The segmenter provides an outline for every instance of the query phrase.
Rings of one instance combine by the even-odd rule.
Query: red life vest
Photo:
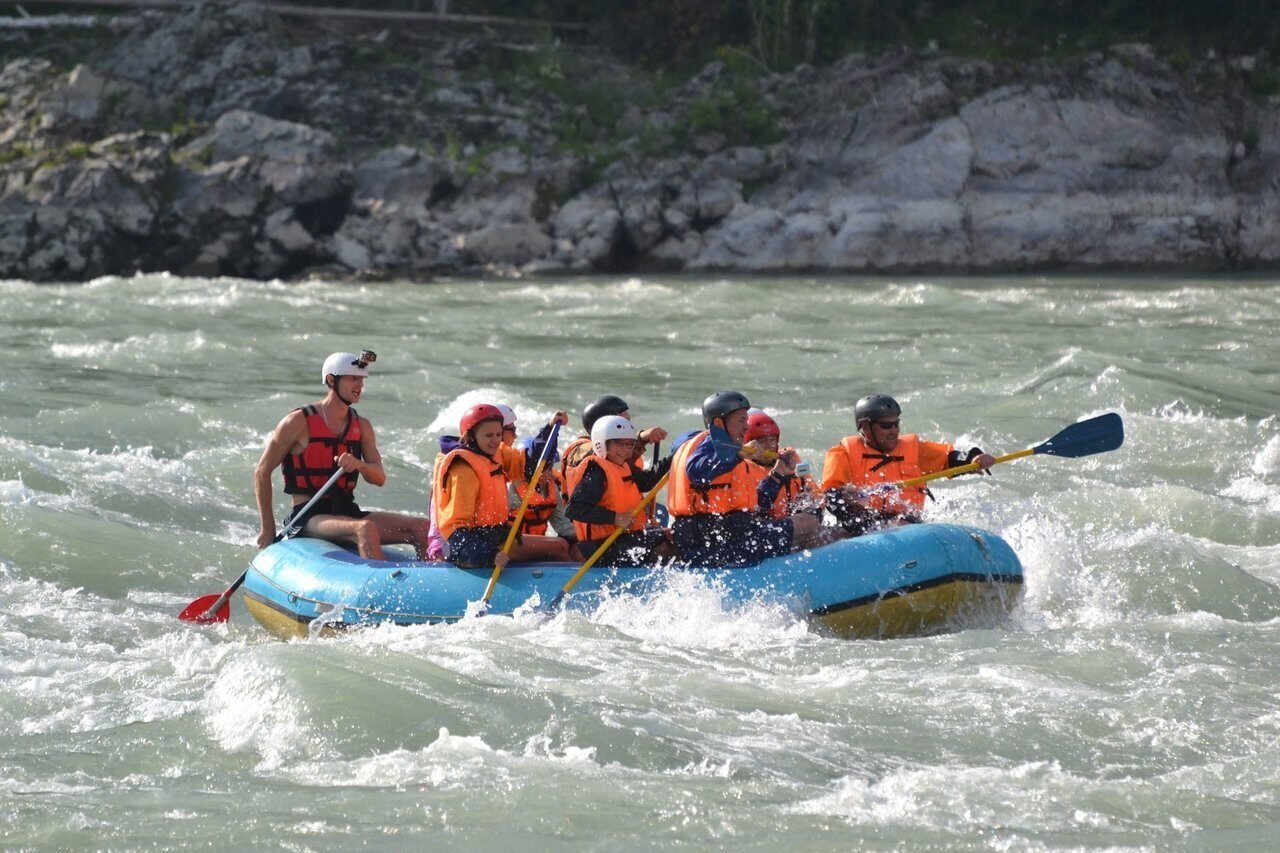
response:
[[[338,468],[335,459],[345,451],[362,460],[360,417],[353,408],[349,409],[344,435],[340,438],[332,433],[318,407],[312,404],[300,409],[305,414],[309,437],[303,453],[287,455],[282,464],[285,494],[314,495]],[[359,474],[346,473],[336,481],[330,492],[345,491],[349,495],[354,492]]]
[[[539,488],[534,488],[526,509],[520,532],[532,535],[545,535],[551,518],[558,504],[562,493],[561,476],[559,472],[551,471],[552,481],[544,495]],[[522,483],[514,486],[517,496],[523,499],[530,486]],[[508,520],[514,523],[517,510],[512,509]]]
[[[507,521],[509,512],[507,498],[507,478],[501,465],[493,459],[463,446],[451,451],[436,466],[433,478],[433,504],[436,509],[438,527],[446,540],[459,527],[481,527],[501,525]],[[464,462],[473,470],[478,482],[478,490],[473,508],[469,516],[462,515],[447,487],[449,469],[458,459]]]
[[[593,455],[580,466],[579,481],[589,465],[593,462],[598,465],[606,476],[606,489],[598,505],[617,515],[629,512],[640,504],[644,496],[635,482],[629,464],[619,465]],[[616,525],[589,524],[575,520],[574,527],[580,542],[605,540],[616,529]],[[648,514],[643,510],[638,512],[628,530],[635,531],[642,530],[647,524]]]
[[[668,509],[673,516],[712,514],[718,515],[736,511],[755,512],[758,506],[756,487],[759,482],[747,460],[739,460],[730,471],[720,475],[707,486],[701,488],[693,486],[687,472],[687,463],[694,450],[709,437],[709,432],[705,430],[686,441],[677,449],[670,470]]]

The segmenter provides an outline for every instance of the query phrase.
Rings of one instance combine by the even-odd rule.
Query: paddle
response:
[[[1122,445],[1124,436],[1122,419],[1117,413],[1108,413],[1070,425],[1039,445],[995,458],[993,465],[1033,455],[1052,455],[1070,458],[1076,458],[1114,450]],[[887,485],[898,488],[916,486],[936,479],[956,476],[977,470],[979,466],[975,461],[956,467]]]
[[[616,527],[609,535],[546,606],[543,611],[550,613],[556,610],[566,595],[601,557],[626,529],[622,527]],[[642,509],[656,497],[658,493],[666,484],[670,476],[670,470],[642,497],[642,499],[632,512],[635,513]]]
[[[560,425],[557,421],[553,426],[525,492],[524,496],[500,553],[508,554],[513,546],[534,490],[541,476],[547,461],[557,445]],[[484,615],[502,570],[502,565],[496,563],[480,605],[477,615]]]
[[[220,595],[214,594],[203,596],[190,603],[177,617],[182,620],[203,623],[228,622],[230,615],[230,598],[247,579],[248,568],[238,579]],[[301,529],[307,512],[345,472],[340,467],[304,506],[300,512],[295,513],[286,528],[275,537],[273,542],[278,542],[294,537]]]

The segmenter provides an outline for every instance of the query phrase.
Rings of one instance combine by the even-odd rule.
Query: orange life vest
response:
[[[795,505],[798,499],[802,496],[815,494],[811,481],[807,478],[793,476],[783,481],[776,497],[768,512],[769,517],[773,519],[780,519],[788,517],[795,511]],[[770,468],[752,462],[757,484],[769,475]]]
[[[307,445],[302,453],[287,455],[282,464],[285,494],[314,495],[338,468],[335,459],[347,451],[358,459],[362,458],[360,418],[354,409],[349,409],[344,435],[340,438],[330,430],[320,409],[313,404],[299,409],[305,413],[309,437]],[[331,487],[331,492],[354,492],[358,475],[354,473],[346,473]]]
[[[551,471],[552,481],[544,495],[540,489],[534,488],[529,500],[522,523],[521,532],[533,535],[545,535],[550,519],[558,505],[560,496],[563,492],[561,476],[558,471]],[[529,488],[527,484],[519,483],[514,486],[517,495],[522,501]],[[509,520],[514,524],[517,508],[511,510]]]
[[[561,472],[566,493],[571,495],[581,478],[585,463],[594,457],[590,436],[582,435],[572,440],[562,455]]]
[[[473,450],[463,447],[450,451],[436,467],[433,478],[433,504],[436,508],[437,524],[446,540],[457,528],[493,526],[504,524],[509,516],[507,497],[507,478],[501,465],[493,459]],[[458,460],[465,462],[474,472],[479,484],[475,505],[470,515],[462,516],[447,487],[448,475],[451,466]]]
[[[861,435],[848,436],[842,440],[840,445],[847,455],[852,485],[858,489],[882,483],[894,483],[920,476],[923,472],[920,463],[920,440],[916,434],[902,435],[890,455],[867,446]],[[870,494],[866,501],[870,508],[890,512],[900,512],[908,508],[923,509],[927,491],[922,485],[903,489]]]
[[[696,487],[691,483],[687,471],[687,463],[694,450],[709,437],[709,431],[704,430],[681,444],[672,461],[669,484],[668,509],[673,516],[684,516],[708,514],[718,515],[736,511],[754,512],[758,507],[756,487],[760,480],[751,470],[752,464],[740,459],[732,469],[719,476],[706,487]]]
[[[606,489],[598,505],[612,512],[616,515],[628,512],[636,508],[643,499],[643,495],[633,478],[630,465],[618,465],[594,455],[580,465],[579,481],[591,462],[595,462],[606,475]],[[616,529],[615,525],[590,524],[574,520],[574,527],[580,542],[604,540]],[[641,530],[647,525],[647,513],[643,510],[638,512],[628,530],[635,531]]]

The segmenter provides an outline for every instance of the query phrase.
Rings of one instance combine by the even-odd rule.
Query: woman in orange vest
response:
[[[821,494],[810,476],[808,462],[797,462],[795,473],[784,478],[776,498],[768,511],[770,518],[781,519],[799,511],[821,513]],[[780,428],[776,421],[763,410],[753,408],[748,411],[747,429],[744,435],[744,448],[755,451],[770,460],[779,454]],[[760,480],[770,475],[766,465],[752,461],[753,471]]]
[[[900,435],[901,408],[893,398],[882,394],[872,394],[860,399],[855,406],[855,419],[860,434],[847,437],[826,452],[822,482],[827,507],[846,530],[856,535],[890,524],[920,522],[926,495],[933,497],[925,486],[870,491],[875,486],[899,482],[976,461],[985,473],[996,459],[975,446],[964,456],[950,444],[924,441],[914,434]]]
[[[479,404],[469,408],[460,419],[461,444],[446,454],[436,465],[433,477],[433,503],[440,532],[448,544],[448,559],[464,568],[505,566],[509,560],[520,561],[549,560],[566,561],[569,555],[566,540],[544,536],[521,536],[508,554],[499,553],[510,528],[507,493],[508,475],[503,463],[503,414],[497,407],[489,404]]]
[[[695,566],[727,567],[753,565],[766,558],[819,543],[823,537],[820,520],[811,514],[799,513],[780,519],[767,518],[768,508],[773,505],[785,477],[794,475],[798,456],[789,447],[780,454],[767,476],[758,479],[742,453],[750,402],[739,392],[722,392],[709,396],[701,406],[705,429],[681,444],[673,456],[667,507],[673,519],[673,537],[683,559]]]
[[[625,530],[598,560],[597,565],[645,565],[674,557],[676,553],[664,528],[648,526],[649,515],[640,506],[643,496],[661,480],[672,462],[669,458],[661,461],[657,467],[647,470],[639,468],[632,460],[639,432],[629,420],[620,416],[605,416],[596,421],[592,428],[593,456],[583,462],[577,486],[572,493],[566,512],[574,523],[582,552],[590,556],[619,526]]]

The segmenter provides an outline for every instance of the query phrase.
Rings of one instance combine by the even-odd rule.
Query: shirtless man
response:
[[[360,475],[376,487],[387,481],[372,425],[352,407],[360,400],[369,364],[376,360],[376,354],[366,350],[359,353],[331,353],[322,366],[322,382],[328,390],[323,399],[288,413],[274,429],[254,470],[254,490],[260,517],[259,547],[270,545],[276,538],[271,477],[276,468],[282,468],[285,492],[292,496],[293,508],[283,521],[285,525],[339,468],[345,473],[306,514],[301,535],[354,544],[363,558],[383,559],[382,544],[412,543],[420,559],[425,559],[428,525],[425,519],[395,513],[363,510],[354,502],[354,489]]]

